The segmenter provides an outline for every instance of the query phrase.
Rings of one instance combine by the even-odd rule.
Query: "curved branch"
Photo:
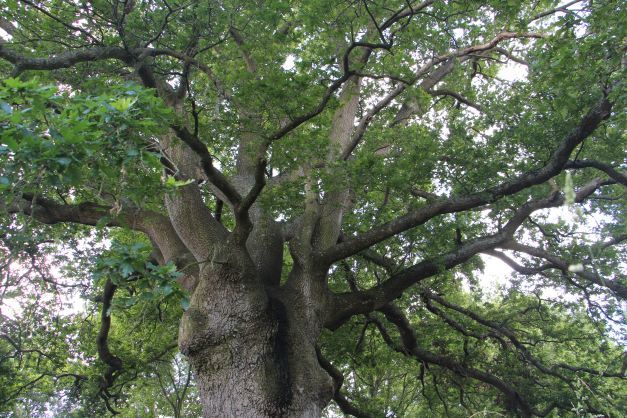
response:
[[[591,160],[577,160],[573,161],[568,161],[564,168],[568,169],[595,168],[604,172],[614,180],[622,185],[627,187],[627,175],[613,167],[608,164],[602,162]]]
[[[582,2],[584,0],[574,0],[559,6],[553,9],[547,10],[536,15],[529,21],[532,22],[554,14],[559,12],[563,13],[567,13],[572,12],[567,8],[575,4]]]
[[[502,261],[506,264],[511,268],[520,274],[529,275],[539,274],[545,271],[551,269],[556,267],[550,264],[545,264],[535,267],[528,267],[521,265],[504,253],[500,251],[494,250],[488,250],[483,253],[493,257],[497,258]]]
[[[213,158],[209,152],[206,145],[196,136],[189,131],[186,127],[178,126],[171,127],[179,139],[189,146],[190,149],[200,157],[200,161],[202,168],[208,179],[228,200],[231,205],[235,206],[241,203],[242,198],[233,185],[228,180],[221,171],[213,166]]]
[[[420,293],[426,299],[435,301],[439,304],[449,309],[460,313],[478,323],[493,330],[497,333],[505,337],[521,352],[524,357],[543,373],[556,377],[566,382],[570,381],[554,370],[560,368],[576,371],[584,372],[595,375],[611,377],[625,378],[625,373],[604,373],[590,368],[573,366],[563,363],[559,363],[549,367],[544,365],[532,355],[526,347],[520,342],[515,334],[512,330],[507,328],[501,323],[489,320],[466,308],[457,305],[446,300],[440,296],[426,289]]]
[[[69,30],[74,33],[79,32],[96,43],[100,43],[101,41],[93,36],[91,33],[80,27],[67,23],[44,8],[28,0],[20,0],[24,3],[32,7],[48,17],[53,20],[65,27]]]
[[[502,248],[524,253],[536,257],[541,258],[549,262],[551,268],[555,268],[560,270],[567,274],[569,271],[570,263],[560,258],[541,249],[519,243],[512,240],[501,245]],[[577,276],[593,283],[599,286],[607,288],[613,291],[618,296],[623,299],[627,300],[627,287],[614,280],[601,278],[597,273],[586,270],[573,272]]]
[[[102,223],[106,226],[128,228],[145,233],[162,254],[163,262],[173,261],[181,270],[190,264],[189,250],[180,239],[168,217],[157,212],[136,208],[127,208],[115,209],[111,207],[89,202],[71,205],[60,204],[50,199],[35,196],[31,194],[23,194],[21,199],[17,199],[9,204],[0,199],[0,211],[12,214],[20,213],[29,216],[36,221],[45,224],[70,223],[92,226]],[[180,282],[187,290],[192,291],[195,287],[195,269],[182,276]]]
[[[391,275],[388,280],[368,290],[333,295],[332,308],[325,322],[325,327],[335,330],[353,315],[360,314],[365,314],[381,308],[400,296],[406,289],[420,281],[461,264],[467,261],[478,253],[492,250],[498,247],[504,248],[510,243],[515,232],[532,213],[541,209],[560,206],[564,203],[564,197],[555,192],[549,197],[544,199],[532,200],[521,206],[514,214],[509,221],[498,233],[481,237],[463,244],[453,250],[431,259],[423,261]],[[595,179],[576,193],[575,201],[580,202],[589,196],[606,182],[599,179]]]
[[[14,52],[5,41],[0,40],[0,58],[5,60],[15,65],[14,76],[24,71],[29,70],[41,71],[68,68],[80,63],[113,59],[121,61],[128,65],[132,65],[136,62],[148,57],[167,56],[181,61],[186,64],[195,66],[202,71],[215,83],[219,93],[224,97],[228,96],[217,80],[211,68],[188,54],[168,48],[137,48],[127,49],[115,46],[102,46],[66,51],[43,58],[30,57]]]
[[[288,123],[277,131],[269,136],[270,141],[274,141],[280,139],[304,123],[318,115],[325,109],[327,104],[337,90],[349,79],[353,76],[353,72],[346,72],[346,73],[329,85],[326,90],[317,106],[310,111],[293,119]]]
[[[323,357],[319,347],[316,346],[316,352],[319,364],[330,376],[333,380],[334,388],[334,394],[333,398],[342,411],[343,413],[351,415],[357,418],[371,418],[371,415],[361,410],[351,403],[340,391],[342,385],[344,380],[342,373],[325,358]]]
[[[119,47],[96,47],[64,52],[45,58],[31,58],[19,54],[6,47],[6,43],[0,41],[0,57],[15,65],[14,75],[17,75],[26,70],[53,70],[57,69],[68,68],[78,63],[110,59],[116,59],[129,64],[133,61],[133,55],[123,48]]]
[[[366,291],[338,294],[334,295],[334,307],[325,324],[328,329],[336,329],[353,315],[360,314],[365,314],[381,308],[400,296],[407,288],[427,278],[466,262],[476,254],[492,249],[509,241],[517,229],[533,211],[543,208],[558,205],[563,201],[562,197],[555,195],[549,198],[529,202],[521,207],[501,231],[495,234],[481,237],[457,247],[456,249],[431,259],[423,261],[394,274],[386,281]]]
[[[413,357],[420,361],[437,365],[445,368],[459,375],[470,377],[488,384],[494,387],[506,396],[509,405],[518,409],[521,413],[523,417],[539,416],[543,414],[536,411],[522,395],[513,387],[495,375],[474,368],[460,363],[449,357],[442,355],[437,355],[423,349],[418,346],[416,334],[408,320],[399,308],[391,304],[388,304],[380,309],[388,321],[395,325],[401,336],[401,345],[394,344],[389,334],[381,326],[380,321],[375,323],[384,337],[384,341],[396,351],[407,356]]]
[[[419,13],[424,9],[429,6],[433,4],[437,0],[426,0],[415,6],[411,6],[411,2],[407,1],[406,3],[407,5],[400,9],[396,12],[389,18],[379,26],[380,31],[384,31],[392,26],[392,25],[405,18],[410,17]]]
[[[612,106],[605,95],[582,119],[580,123],[559,145],[545,165],[537,169],[531,170],[510,180],[480,192],[465,196],[442,199],[399,217],[389,222],[346,241],[338,244],[319,255],[321,262],[329,264],[355,254],[375,244],[404,231],[422,224],[439,215],[463,211],[479,207],[491,203],[535,185],[543,183],[561,172],[574,148],[590,135],[610,115]]]
[[[110,352],[108,344],[108,336],[111,324],[111,303],[117,287],[109,278],[104,285],[103,298],[103,304],[101,314],[101,325],[96,340],[97,349],[100,360],[107,365],[107,369],[100,384],[100,395],[105,402],[107,409],[114,415],[118,413],[111,406],[109,402],[111,397],[107,390],[112,387],[117,375],[123,368],[122,360]]]
[[[60,204],[52,200],[28,193],[24,193],[21,198],[16,199],[9,203],[0,199],[0,210],[10,214],[22,213],[31,217],[37,221],[46,224],[53,224],[66,222],[94,226],[105,220],[107,226],[114,226],[127,227],[142,232],[148,232],[147,225],[142,221],[149,217],[154,218],[165,217],[155,212],[138,209],[130,209],[124,208],[117,210],[112,207],[89,202],[85,202],[78,204]]]

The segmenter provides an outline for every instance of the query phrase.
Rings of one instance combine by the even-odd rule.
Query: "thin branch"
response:
[[[575,4],[582,2],[584,0],[575,0],[570,2],[569,2],[553,9],[548,10],[540,13],[534,16],[530,21],[531,22],[544,18],[544,17],[552,15],[559,12],[566,13],[572,12],[567,8]]]
[[[501,245],[502,248],[524,253],[536,257],[541,258],[549,262],[553,268],[557,268],[567,274],[571,272],[568,267],[572,264],[563,259],[539,248],[534,247],[527,245],[521,244],[512,240]],[[623,299],[627,300],[627,287],[614,280],[602,278],[595,272],[585,270],[572,272],[577,276],[593,283],[599,286],[607,288],[611,290],[618,296]]]
[[[269,136],[270,141],[278,140],[304,123],[313,118],[322,112],[333,95],[346,81],[356,74],[356,70],[351,70],[348,65],[350,53],[355,49],[361,47],[366,48],[367,51],[378,48],[388,49],[392,46],[389,43],[375,44],[364,42],[352,42],[345,52],[342,60],[343,66],[344,74],[328,86],[319,103],[315,108],[308,112],[297,117],[274,133]],[[428,0],[415,7],[403,7],[389,19],[379,27],[383,31],[402,19],[413,15],[436,1],[434,0]]]
[[[604,172],[614,180],[622,185],[627,187],[627,175],[624,173],[619,171],[615,168],[605,163],[593,160],[577,160],[573,161],[568,161],[564,168],[569,169],[594,168]]]
[[[240,204],[242,198],[235,188],[222,173],[213,166],[213,158],[209,152],[206,145],[197,137],[190,132],[186,127],[178,126],[172,126],[173,131],[176,133],[177,137],[190,147],[200,158],[201,166],[208,179],[229,201],[231,205],[236,206]]]
[[[343,75],[328,86],[320,101],[316,107],[310,111],[293,119],[288,123],[277,131],[269,136],[270,140],[273,141],[280,139],[304,123],[315,117],[322,112],[333,95],[353,74],[349,72]]]
[[[111,397],[108,391],[109,388],[112,387],[117,375],[122,369],[122,360],[111,353],[108,344],[108,339],[111,323],[111,303],[117,287],[110,279],[107,279],[104,288],[102,300],[103,304],[101,314],[101,325],[96,340],[97,349],[100,360],[108,366],[100,385],[100,395],[103,399],[107,407],[114,415],[118,413],[110,407],[109,401]]]
[[[470,107],[472,107],[481,112],[483,112],[483,108],[479,105],[467,99],[458,93],[450,90],[440,89],[432,90],[428,91],[428,93],[434,96],[448,96],[453,98],[459,102],[464,104]]]
[[[101,40],[99,40],[86,30],[76,26],[69,24],[48,11],[42,7],[28,0],[20,0],[20,2],[24,3],[32,7],[63,26],[72,31],[81,33],[91,40],[97,44],[101,44]]]
[[[515,406],[521,413],[523,417],[530,417],[534,415],[539,415],[529,403],[518,391],[518,390],[493,374],[488,373],[460,363],[449,357],[442,355],[437,355],[425,350],[418,346],[416,334],[408,320],[399,308],[391,304],[388,304],[380,309],[388,321],[395,325],[401,336],[401,345],[394,344],[390,345],[391,338],[387,332],[388,336],[383,338],[385,342],[398,352],[415,358],[420,361],[437,365],[445,368],[459,375],[470,377],[488,384],[494,387],[506,396],[509,404]]]
[[[494,48],[494,52],[495,51],[502,55],[503,55],[508,58],[508,59],[517,63],[525,66],[529,66],[529,63],[521,58],[518,57],[514,55],[510,52],[504,48],[500,47],[498,47]]]
[[[388,19],[380,25],[380,30],[384,31],[399,21],[405,18],[413,16],[420,13],[426,8],[436,2],[436,0],[426,0],[419,4],[414,6],[408,1],[406,6],[400,9],[396,12]]]
[[[465,60],[471,55],[488,51],[494,48],[501,42],[509,39],[522,38],[538,38],[542,35],[531,33],[502,32],[486,43],[472,46],[447,53],[432,59],[423,65],[409,81],[409,83],[402,83],[398,85],[390,92],[370,109],[359,121],[349,145],[342,152],[342,159],[347,160],[354,150],[361,141],[369,125],[375,116],[385,108],[397,97],[409,87],[414,84],[423,77],[425,77],[420,86],[426,90],[429,90],[445,76],[451,72],[457,59]]]
[[[521,265],[504,253],[500,251],[494,250],[488,250],[483,253],[493,257],[497,258],[502,261],[506,264],[511,268],[517,272],[524,275],[533,275],[541,273],[545,271],[556,267],[551,264],[545,264],[535,267],[528,267]]]

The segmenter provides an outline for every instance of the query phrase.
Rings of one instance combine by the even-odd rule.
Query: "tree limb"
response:
[[[565,166],[566,169],[594,168],[604,172],[614,180],[622,185],[627,187],[627,175],[624,173],[619,171],[615,168],[605,163],[593,160],[576,160],[574,161],[568,161]]]
[[[478,253],[492,250],[498,247],[505,248],[512,240],[513,235],[531,213],[541,209],[560,206],[564,203],[564,197],[555,192],[550,196],[544,199],[531,200],[518,209],[503,228],[495,234],[484,236],[462,244],[453,250],[431,259],[423,261],[400,271],[392,275],[384,282],[368,290],[333,295],[332,308],[325,322],[325,328],[336,329],[352,316],[371,312],[378,309],[397,298],[408,288],[422,280],[435,275],[442,271],[450,269],[467,261]],[[605,183],[599,179],[595,179],[576,193],[576,201],[581,202]],[[614,286],[618,291],[622,291],[619,287]]]
[[[122,369],[123,365],[121,359],[110,352],[108,344],[108,336],[111,324],[111,303],[117,287],[109,278],[104,285],[103,298],[103,304],[101,314],[101,325],[96,340],[97,349],[100,360],[107,365],[107,368],[100,385],[100,396],[105,402],[107,408],[113,415],[118,414],[109,403],[111,396],[107,390],[112,386],[118,374]]]
[[[409,87],[414,84],[423,77],[425,77],[420,86],[426,90],[429,90],[446,75],[451,72],[455,64],[456,59],[466,60],[469,55],[484,52],[494,48],[501,42],[508,39],[521,38],[538,38],[542,36],[532,33],[501,32],[492,39],[486,43],[471,46],[444,54],[430,60],[421,67],[409,81],[409,83],[401,83],[385,96],[366,113],[359,122],[356,128],[350,143],[342,152],[342,159],[348,159],[363,137],[370,123],[377,114],[386,107],[397,97]],[[402,116],[397,115],[395,120],[397,122],[407,118]]]
[[[355,254],[373,245],[408,229],[418,226],[439,215],[464,211],[491,203],[530,187],[544,182],[561,172],[574,148],[590,135],[610,114],[612,105],[605,95],[582,119],[580,123],[558,146],[546,164],[539,168],[531,170],[498,185],[470,195],[442,199],[415,210],[362,234],[338,244],[319,255],[320,262],[329,264]]]
[[[413,328],[401,310],[394,305],[388,304],[380,309],[388,321],[395,325],[401,336],[401,345],[396,345],[386,331],[387,336],[383,336],[384,340],[389,345],[396,351],[407,356],[411,356],[422,362],[425,362],[443,367],[461,376],[467,376],[491,385],[505,395],[508,401],[506,405],[509,409],[513,407],[519,410],[523,417],[530,417],[534,415],[540,415],[516,389],[495,375],[488,373],[460,363],[449,357],[442,355],[437,355],[425,350],[418,346],[417,337]],[[380,331],[384,330],[379,322],[378,327]]]
[[[624,373],[607,373],[592,369],[583,367],[572,366],[564,363],[559,363],[552,366],[546,366],[533,356],[512,330],[499,323],[485,318],[470,309],[464,308],[446,300],[433,292],[425,289],[421,293],[425,299],[435,301],[439,304],[447,308],[462,314],[476,322],[493,330],[499,334],[505,337],[521,352],[525,359],[532,363],[539,370],[544,373],[558,378],[566,382],[571,382],[566,377],[558,373],[555,369],[560,368],[567,369],[573,371],[582,371],[594,375],[612,377],[625,378]]]
[[[523,253],[536,257],[541,258],[549,262],[551,268],[556,268],[567,274],[571,272],[568,267],[572,264],[539,248],[526,245],[510,240],[499,247]],[[623,299],[627,300],[627,287],[614,280],[601,278],[596,272],[583,270],[585,271],[575,271],[574,274],[579,277],[591,282],[599,286],[607,288],[611,290],[618,296]]]
[[[344,413],[359,418],[371,418],[371,415],[361,410],[354,405],[342,394],[340,390],[344,380],[342,373],[325,358],[322,355],[320,350],[316,345],[316,352],[318,359],[318,361],[323,369],[328,373],[333,380],[334,386],[334,394],[333,398],[342,411]]]

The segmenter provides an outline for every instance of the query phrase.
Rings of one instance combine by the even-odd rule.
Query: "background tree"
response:
[[[625,411],[622,309],[627,290],[624,280],[623,171],[625,5],[617,1],[421,1],[262,1],[17,1],[2,3],[0,69],[6,76],[0,87],[0,199],[4,260],[3,297],[25,305],[2,317],[2,403],[16,414],[46,410],[71,415],[163,413],[153,409],[180,416],[190,381],[171,370],[178,332],[178,348],[191,364],[204,416],[320,416],[331,399],[346,414],[400,416],[508,414],[522,416],[619,415]],[[482,253],[497,257],[513,268],[520,279],[491,297],[481,290]],[[59,315],[52,305],[55,292],[81,294],[87,299],[85,313]],[[521,76],[509,82],[500,69],[517,67]]]

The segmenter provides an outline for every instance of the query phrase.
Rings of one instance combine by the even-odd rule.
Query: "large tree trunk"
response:
[[[174,229],[199,266],[197,285],[192,294],[189,308],[182,318],[179,334],[179,347],[189,360],[195,373],[205,417],[320,417],[322,410],[332,398],[334,389],[330,376],[319,365],[315,345],[322,329],[326,290],[326,269],[314,268],[311,258],[313,247],[300,252],[286,284],[280,285],[284,240],[278,224],[255,203],[248,211],[251,227],[245,244],[241,242],[240,234],[227,231],[210,213],[196,184],[192,183],[166,196],[166,206]],[[256,149],[261,139],[253,134],[243,136],[238,155],[238,174],[233,177],[234,188],[244,197],[254,185],[257,160],[248,148]],[[189,149],[170,147],[168,153],[182,178],[195,178],[194,158]],[[163,146],[171,146],[166,137]]]
[[[313,304],[303,299],[303,292],[267,289],[260,280],[254,264],[246,250],[236,249],[227,244],[226,250],[216,253],[215,258],[202,268],[198,286],[192,297],[189,309],[182,319],[179,338],[180,349],[189,359],[195,372],[205,417],[319,417],[322,410],[332,397],[332,385],[329,377],[319,366],[315,350],[315,342],[321,330],[321,320]]]

